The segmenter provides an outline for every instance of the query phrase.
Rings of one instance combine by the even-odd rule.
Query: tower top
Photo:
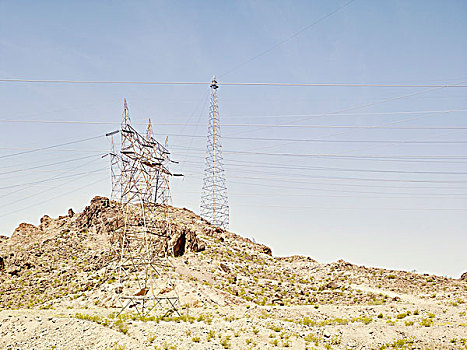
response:
[[[146,133],[146,137],[149,141],[153,136],[152,129],[152,125],[151,120],[152,119],[148,118],[148,123]]]
[[[126,98],[124,98],[124,108],[122,116],[122,120],[121,125],[129,125],[130,123],[129,112]]]
[[[220,86],[218,86],[217,83],[215,76],[213,76],[213,79],[212,79],[210,87],[214,89],[216,89]]]

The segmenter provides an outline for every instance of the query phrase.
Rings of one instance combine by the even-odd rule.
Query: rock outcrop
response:
[[[467,272],[466,272],[462,274],[460,278],[460,280],[466,281],[467,283]]]
[[[182,227],[174,230],[172,238],[169,243],[169,251],[172,251],[174,256],[177,257],[182,256],[186,251],[197,252],[204,250],[206,246],[197,236],[195,232],[190,229],[186,227]]]
[[[38,226],[26,223],[20,224],[15,230],[11,238],[0,236],[0,306],[21,307],[50,304],[63,296],[81,294],[86,292],[105,295],[91,300],[105,305],[113,305],[118,289],[123,286],[112,284],[119,279],[115,272],[115,263],[118,258],[113,249],[122,236],[124,224],[124,217],[119,204],[104,197],[97,196],[93,198],[88,206],[79,214],[70,209],[67,214],[56,218],[45,215],[41,218]],[[210,249],[208,254],[220,254],[220,260],[242,256],[249,261],[259,256],[263,259],[270,258],[272,253],[270,248],[210,224],[189,210],[168,207],[170,214],[170,236],[166,246],[160,245],[160,249],[168,249],[169,257],[175,265],[182,262],[176,258],[187,255],[184,261],[197,260],[196,253]],[[153,215],[156,222],[162,224],[167,210],[157,207],[148,214]],[[211,283],[215,283],[215,277],[209,268],[204,268],[205,272],[200,272],[200,278]],[[136,209],[130,207],[131,219],[138,228],[143,222]],[[232,272],[223,274],[221,278],[236,282],[236,273]],[[162,234],[168,233],[162,225],[155,228]],[[221,299],[233,297],[223,292]],[[34,292],[18,297],[25,290]],[[236,250],[227,255],[228,247]],[[113,292],[102,292],[108,289]],[[239,293],[237,288],[234,296]],[[219,247],[213,249],[213,244]]]
[[[120,211],[117,205],[113,203],[111,203],[109,199],[105,197],[96,196],[91,201],[90,205],[86,207],[82,213],[77,216],[76,223],[79,230],[84,231],[90,231],[103,234],[111,234],[113,233],[123,226],[123,219]]]
[[[30,238],[38,235],[39,234],[43,233],[41,229],[31,224],[25,223],[21,223],[15,230],[12,235],[11,238],[13,240],[28,238],[29,237]]]

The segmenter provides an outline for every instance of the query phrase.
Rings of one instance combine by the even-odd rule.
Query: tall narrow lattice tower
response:
[[[206,156],[205,160],[206,162],[200,208],[202,217],[211,223],[227,230],[229,222],[229,209],[226,182],[223,162],[220,127],[219,112],[217,98],[217,93],[218,85],[215,76],[211,82],[210,117],[208,129],[208,135]]]

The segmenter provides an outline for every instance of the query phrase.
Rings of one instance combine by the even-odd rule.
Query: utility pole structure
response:
[[[210,86],[211,90],[208,133],[204,176],[200,208],[201,216],[212,224],[227,230],[229,223],[229,208],[225,175],[223,161],[220,126],[219,111],[217,99],[217,93],[218,85],[214,76]]]
[[[127,103],[125,98],[121,125],[118,131],[106,135],[112,137],[111,165],[112,181],[112,199],[120,204],[123,220],[123,225],[120,229],[111,249],[117,262],[116,269],[120,283],[136,281],[138,290],[124,289],[119,299],[122,305],[120,313],[127,308],[133,307],[142,316],[146,315],[157,306],[167,307],[171,311],[177,312],[178,296],[168,273],[171,267],[168,260],[169,252],[169,241],[172,236],[169,217],[170,189],[170,178],[172,174],[169,170],[170,154],[166,147],[159,143],[153,136],[151,120],[149,121],[145,137],[138,133],[131,125]],[[113,136],[116,132],[120,134],[120,150],[116,151]]]

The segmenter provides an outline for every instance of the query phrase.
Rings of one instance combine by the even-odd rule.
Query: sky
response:
[[[109,196],[111,187],[108,153],[110,145],[105,133],[118,129],[124,98],[128,101],[131,119],[137,129],[143,131],[150,117],[157,137],[163,140],[167,134],[173,159],[180,162],[171,170],[185,174],[183,178],[174,178],[171,184],[174,205],[199,211],[209,113],[209,82],[215,74],[219,83],[250,82],[386,84],[399,85],[465,85],[467,81],[467,1],[314,1],[79,1],[0,1],[0,79],[106,81],[207,82],[202,85],[73,84],[0,82],[0,233],[9,236],[22,221],[37,224],[42,215],[63,216],[69,207],[81,211],[95,195]],[[324,263],[341,259],[362,265],[458,277],[467,270],[467,87],[433,87],[239,86],[221,85],[218,91],[222,138],[230,208],[230,230],[270,246],[274,255],[306,255]]]

